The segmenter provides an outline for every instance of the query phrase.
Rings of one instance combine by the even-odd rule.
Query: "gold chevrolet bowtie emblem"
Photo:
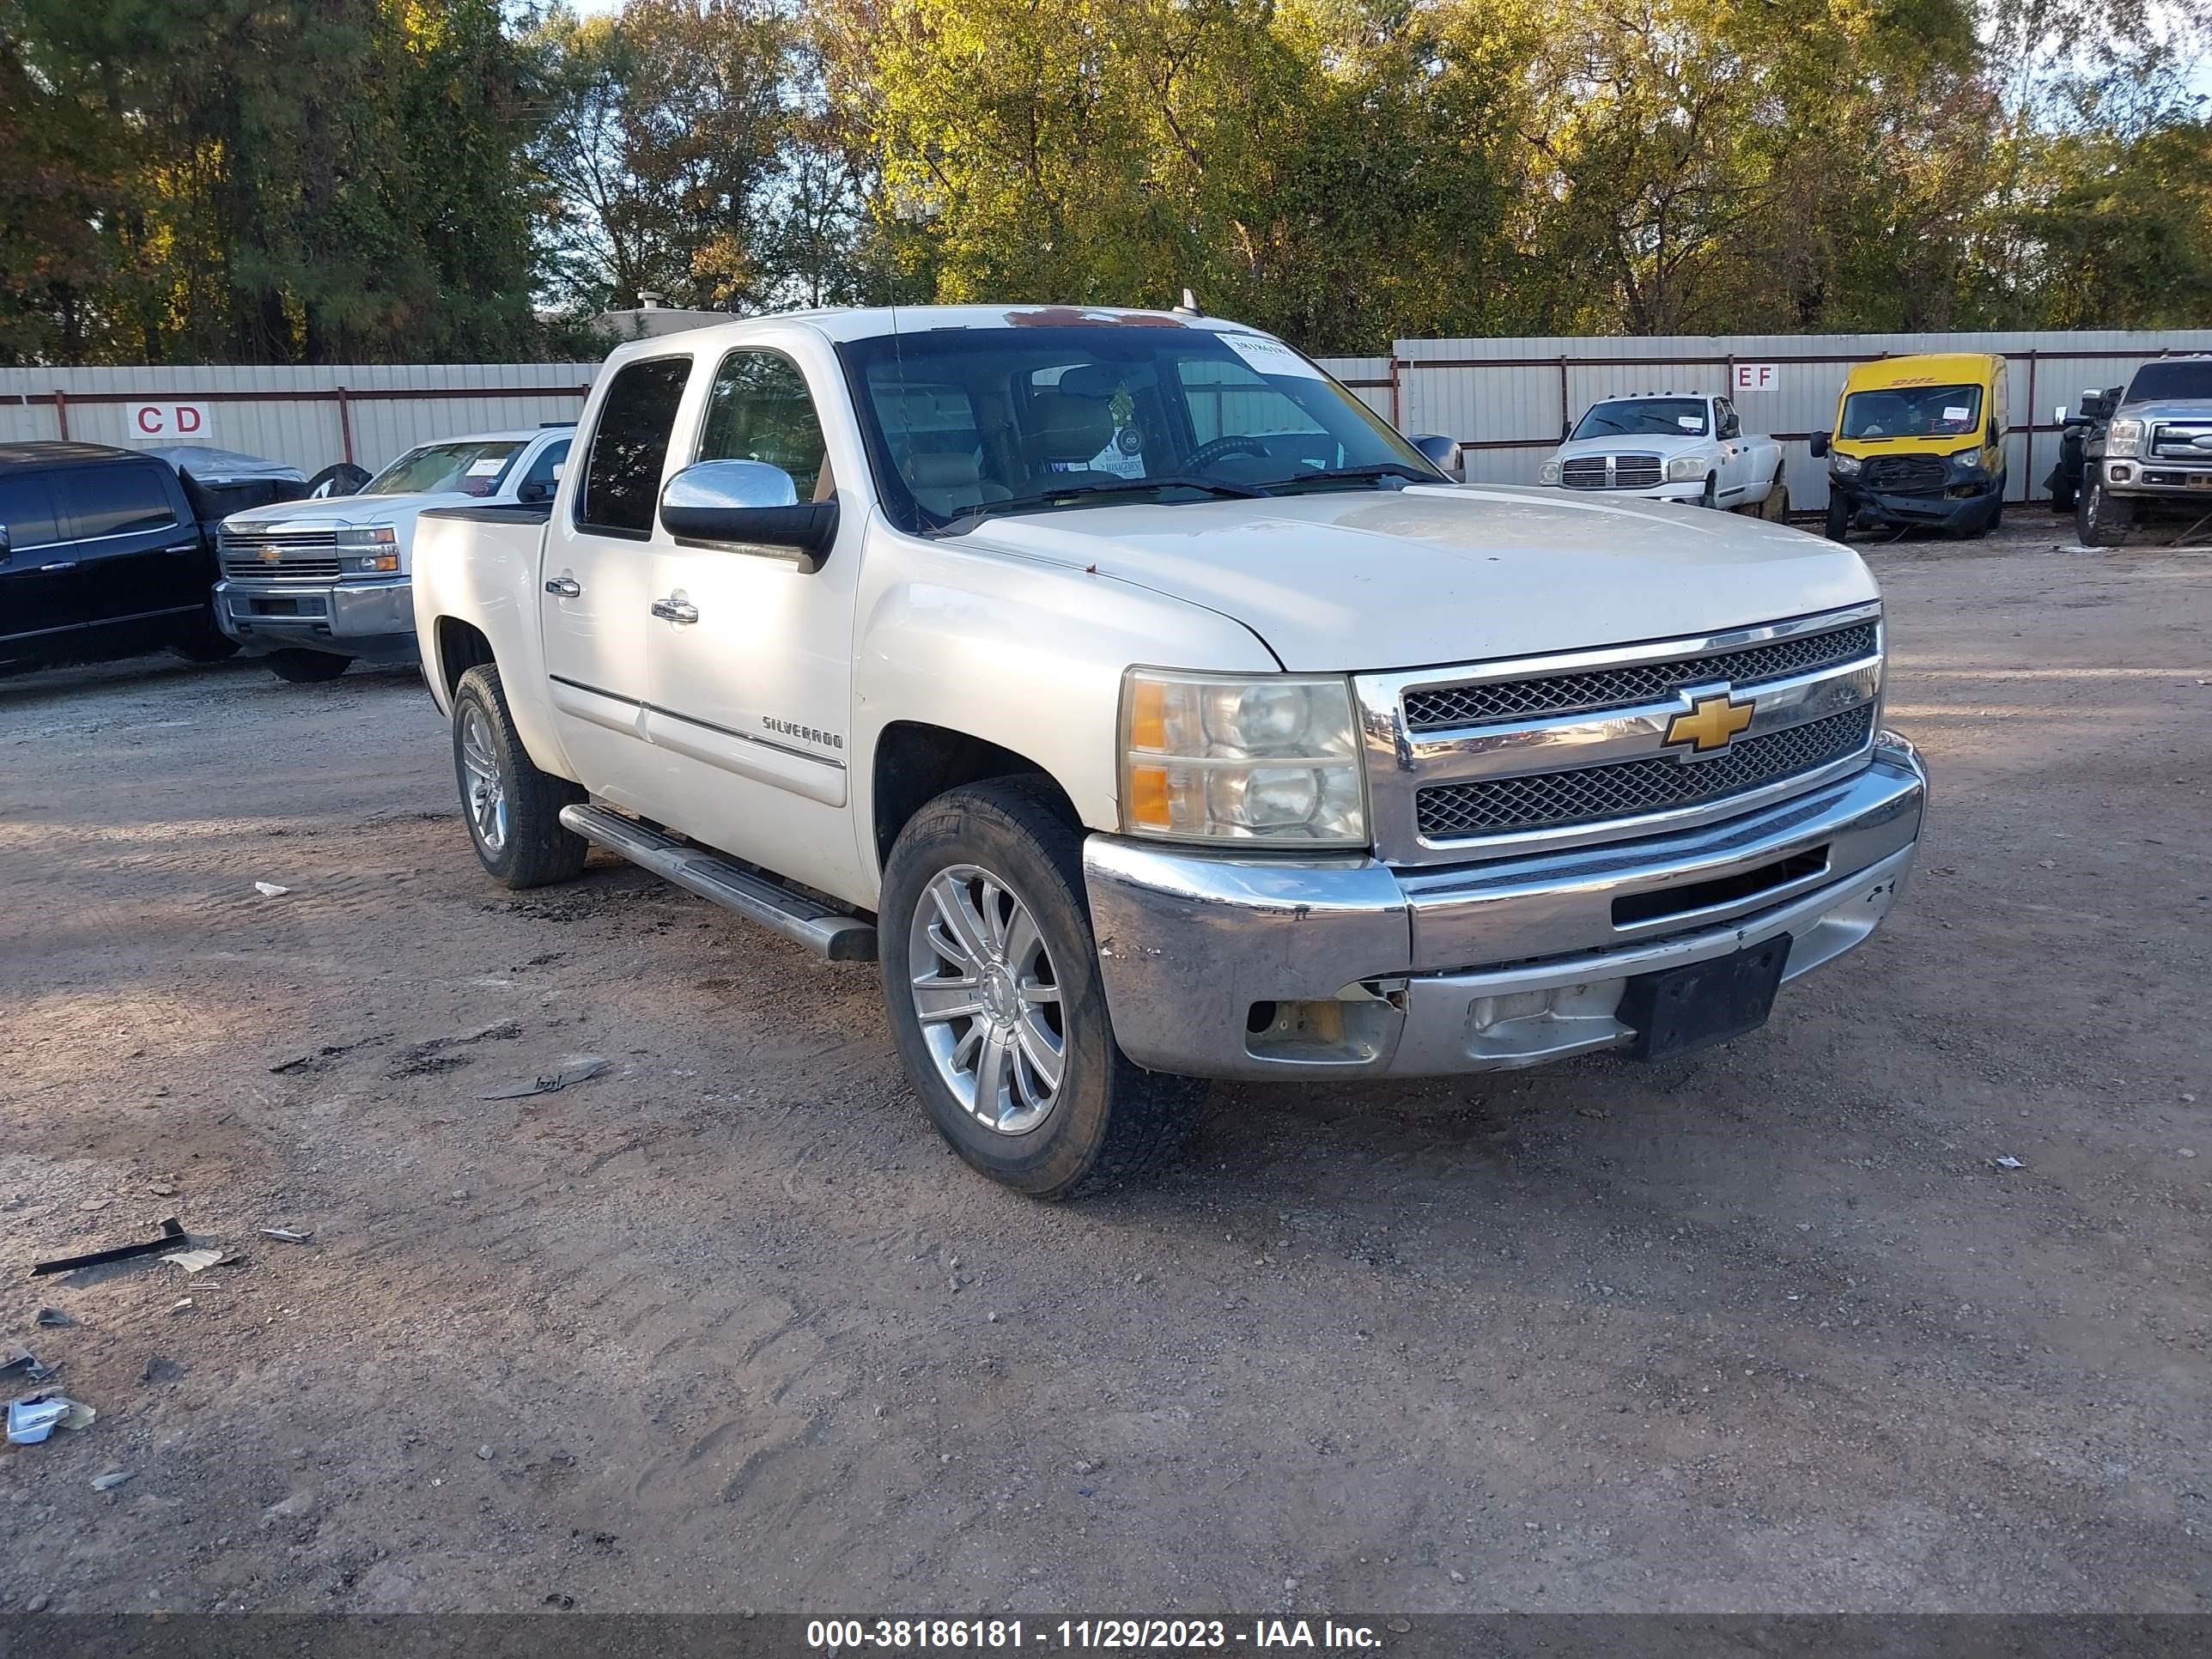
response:
[[[1703,754],[1724,748],[1751,723],[1755,711],[1751,704],[1737,704],[1724,692],[1697,699],[1690,710],[1676,714],[1670,721],[1664,741],[1669,745],[1688,743],[1695,753]]]

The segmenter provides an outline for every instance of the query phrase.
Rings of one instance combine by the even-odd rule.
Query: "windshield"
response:
[[[2154,362],[2144,366],[2135,374],[2125,401],[2131,403],[2148,401],[2212,401],[2212,357]]]
[[[1959,436],[1972,432],[1978,424],[1983,392],[1980,387],[1969,385],[1914,386],[1852,393],[1844,399],[1838,436],[1849,440]]]
[[[359,495],[372,495],[458,493],[477,496],[495,495],[515,455],[525,447],[520,441],[476,441],[419,447],[402,455],[363,487]]]
[[[1700,398],[1650,399],[1626,399],[1595,404],[1572,430],[1572,440],[1620,435],[1706,436],[1710,422],[1705,401]]]
[[[1174,501],[1321,489],[1374,489],[1389,481],[1449,482],[1404,439],[1304,357],[1272,338],[1150,319],[941,331],[866,338],[842,345],[887,514],[908,530],[937,528],[974,515],[1136,501]]]

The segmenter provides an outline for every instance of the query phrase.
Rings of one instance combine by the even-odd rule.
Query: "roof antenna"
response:
[[[1181,302],[1172,308],[1172,314],[1196,317],[1206,315],[1199,307],[1193,289],[1185,286],[1182,290]]]

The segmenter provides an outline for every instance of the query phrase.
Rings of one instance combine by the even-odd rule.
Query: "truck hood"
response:
[[[1115,579],[1206,606],[1249,625],[1290,671],[1368,672],[1543,653],[1724,630],[1868,601],[1879,592],[1862,560],[1844,546],[1777,525],[1718,512],[1639,501],[1563,499],[1557,492],[1486,486],[1316,494],[1262,500],[1099,507],[986,520],[968,543]]]
[[[234,530],[312,532],[345,527],[406,523],[422,510],[432,507],[483,502],[487,499],[461,492],[341,497],[319,501],[276,503],[232,514],[222,522]]]
[[[1716,441],[1684,433],[1680,434],[1612,434],[1566,441],[1555,449],[1552,459],[1562,460],[1618,453],[1656,454],[1667,457],[1696,449],[1711,449]]]
[[[2196,398],[2185,399],[2166,398],[2123,404],[2115,412],[2119,417],[2150,420],[2196,421],[2212,419],[2212,399]]]

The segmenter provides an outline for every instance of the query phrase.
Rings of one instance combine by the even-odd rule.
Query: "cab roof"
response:
[[[623,344],[623,356],[664,355],[674,342],[701,341],[708,349],[720,336],[739,339],[766,326],[800,325],[836,343],[946,330],[1022,327],[1121,325],[1152,328],[1183,328],[1214,331],[1257,332],[1244,325],[1224,319],[1130,307],[1038,304],[1003,306],[931,306],[832,308],[764,313]]]
[[[1974,353],[1948,353],[1895,356],[1856,365],[1848,371],[1844,390],[1846,393],[1916,385],[1989,384],[2002,361],[1997,355]]]

